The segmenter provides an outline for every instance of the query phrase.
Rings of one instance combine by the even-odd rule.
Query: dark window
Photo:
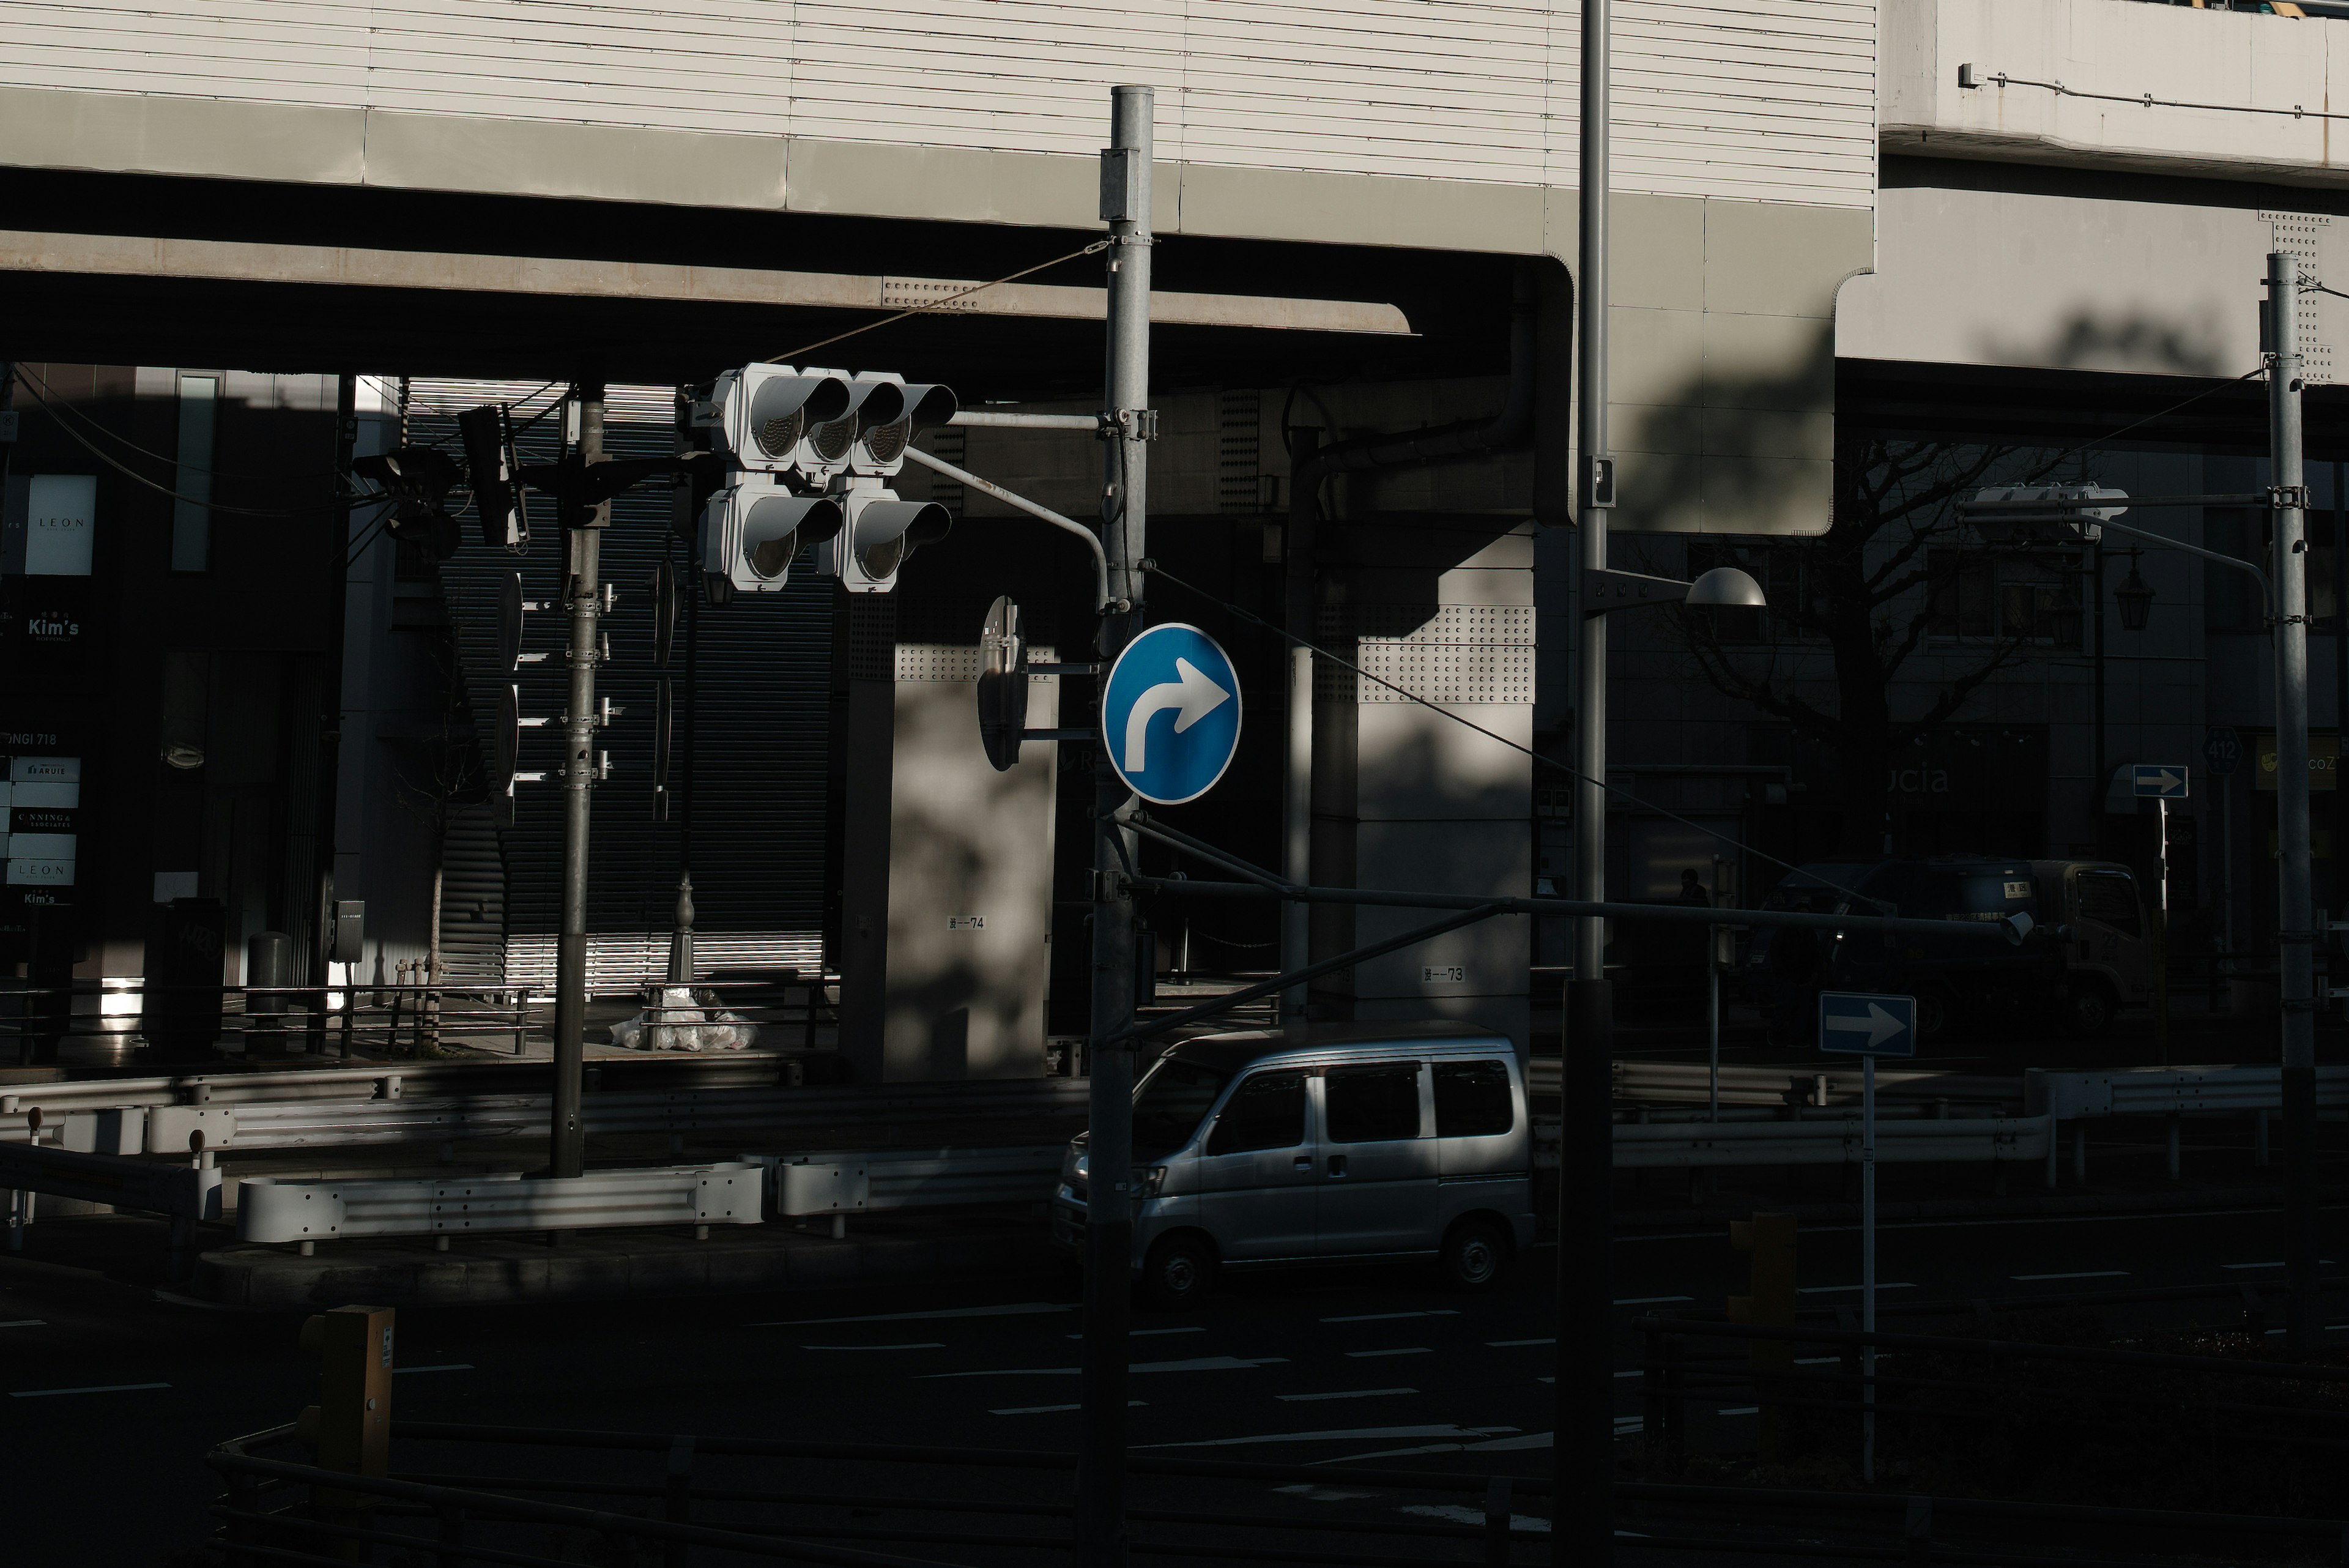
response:
[[[1305,1140],[1305,1075],[1301,1073],[1261,1073],[1245,1079],[1219,1115],[1206,1150],[1211,1155],[1296,1147]]]
[[[2080,918],[2095,921],[2136,938],[2140,932],[2138,903],[2132,877],[2125,872],[2084,870],[2076,874]]]
[[[1133,1107],[1133,1142],[1136,1158],[1152,1159],[1171,1153],[1186,1144],[1228,1079],[1227,1075],[1196,1064],[1168,1057],[1151,1072],[1138,1093]]]
[[[1941,639],[2006,639],[2070,648],[2081,646],[2082,581],[2075,560],[2069,556],[2028,557],[1971,550],[1936,549],[1928,552],[1927,570],[1931,585],[1928,615],[1930,634]]]
[[[1995,561],[1985,553],[1935,549],[1928,552],[1928,572],[1931,584],[1929,615],[1930,635],[1941,638],[1980,638],[1992,636],[1996,628],[1997,572]]]
[[[1514,1106],[1508,1069],[1500,1060],[1436,1064],[1433,1068],[1433,1090],[1437,1136],[1447,1137],[1509,1133],[1514,1125]]]
[[[1325,1105],[1330,1139],[1334,1142],[1361,1142],[1416,1138],[1420,1132],[1420,1114],[1417,1063],[1330,1069],[1326,1080]]]

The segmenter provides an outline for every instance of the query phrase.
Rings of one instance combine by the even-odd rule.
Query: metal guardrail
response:
[[[595,1171],[563,1179],[491,1175],[452,1179],[293,1181],[248,1177],[238,1183],[238,1234],[243,1241],[305,1244],[340,1238],[554,1231],[663,1225],[761,1224],[761,1169],[744,1161],[681,1167]]]
[[[820,1151],[744,1155],[770,1171],[771,1212],[792,1218],[886,1209],[1044,1201],[1050,1197],[1067,1150],[1065,1144],[968,1149]]]
[[[1859,1164],[1862,1157],[1862,1118],[1856,1116],[1769,1123],[1696,1122],[1617,1126],[1613,1132],[1615,1168]],[[2044,1159],[2052,1136],[2048,1118],[1980,1117],[1877,1121],[1878,1164],[2036,1161]]]
[[[0,1145],[0,1189],[11,1194],[7,1217],[9,1251],[21,1250],[24,1225],[32,1218],[30,1204],[20,1195],[35,1193],[164,1216],[171,1222],[170,1243],[176,1275],[191,1259],[195,1225],[222,1217],[222,1172],[200,1158],[171,1166],[115,1155],[20,1145]]]
[[[87,1129],[93,1139],[107,1127],[138,1129],[119,1152],[180,1153],[198,1128],[212,1150],[357,1147],[545,1134],[551,1115],[551,1096],[527,1093],[447,1094],[453,1075],[330,1070],[316,1072],[229,1075],[197,1086],[222,1091],[204,1104],[171,1104],[156,1097],[189,1088],[177,1080],[109,1081],[21,1086],[0,1097],[19,1102],[0,1111],[0,1143],[28,1141],[31,1112],[41,1110],[47,1142],[65,1137],[50,1124]],[[582,1102],[588,1134],[749,1135],[793,1127],[916,1121],[1082,1116],[1088,1081],[1061,1078],[875,1086],[773,1086],[774,1064],[761,1064],[758,1084],[589,1093]],[[427,1098],[406,1092],[419,1076],[442,1092]],[[375,1092],[367,1098],[328,1098],[364,1085]],[[283,1100],[258,1097],[272,1085],[293,1091]],[[713,1068],[752,1064],[719,1059]]]
[[[2031,1114],[2053,1116],[2058,1121],[2121,1116],[2240,1114],[2282,1108],[2281,1066],[2215,1064],[2170,1068],[2133,1068],[2085,1071],[2032,1068],[2024,1074],[2025,1106]],[[2349,1065],[2316,1068],[2317,1104],[2322,1107],[2349,1106]]]
[[[1719,1070],[1720,1103],[1725,1106],[1833,1106],[1859,1103],[1862,1074],[1842,1066],[1808,1067],[1724,1065]],[[1879,1066],[1877,1079],[1880,1110],[1902,1101],[1993,1107],[2012,1113],[2024,1110],[2024,1089],[2019,1077]],[[1706,1104],[1710,1093],[1709,1069],[1705,1064],[1618,1059],[1612,1066],[1613,1098],[1620,1104]],[[1553,1096],[1560,1091],[1560,1060],[1553,1056],[1536,1056],[1524,1062],[1529,1093]]]

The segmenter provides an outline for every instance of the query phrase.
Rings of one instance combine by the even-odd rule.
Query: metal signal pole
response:
[[[2313,919],[2311,892],[2305,523],[2306,501],[2301,399],[2302,361],[2298,341],[2296,264],[2292,256],[2276,252],[2268,257],[2266,304],[2272,350],[2269,377],[2273,521],[2274,643],[2277,691],[2278,914],[2282,987],[2282,1095],[2286,1148],[2290,1349],[2302,1355],[2315,1349],[2319,1327],[2315,1136]]]
[[[1576,920],[1573,974],[1565,996],[1559,1194],[1553,1563],[1600,1568],[1613,1561],[1613,1429],[1611,1261],[1612,1005],[1604,964],[1605,920],[1588,917]],[[1608,514],[1616,498],[1608,429],[1608,253],[1610,171],[1611,0],[1583,0],[1581,44],[1579,236],[1577,279],[1578,404],[1577,408],[1578,566],[1585,575],[1608,569]],[[1575,684],[1577,897],[1597,902],[1606,898],[1607,620],[1584,606]]]
[[[599,565],[601,529],[608,524],[611,504],[606,501],[576,508],[564,519],[569,553],[564,597],[571,620],[565,761],[561,776],[564,790],[564,857],[554,1054],[554,1080],[550,1136],[550,1174],[574,1178],[584,1171],[585,1137],[581,1105],[586,988],[586,904],[591,794],[595,774],[595,673],[599,657],[598,623],[603,603]],[[606,461],[604,446],[605,387],[596,381],[576,387],[580,420],[579,455],[586,466]]]
[[[1112,821],[1130,796],[1102,747],[1096,754],[1094,829],[1085,1298],[1081,1371],[1082,1428],[1075,1525],[1075,1562],[1081,1568],[1122,1568],[1127,1559],[1124,1501],[1133,1211],[1132,1104],[1133,1044],[1103,1044],[1133,1022],[1136,993],[1133,898],[1119,879],[1133,851],[1133,837]],[[1147,466],[1154,94],[1147,87],[1115,87],[1112,145],[1102,153],[1102,218],[1108,223],[1107,451],[1102,517],[1111,601],[1133,607],[1105,615],[1097,644],[1104,670],[1141,628]]]

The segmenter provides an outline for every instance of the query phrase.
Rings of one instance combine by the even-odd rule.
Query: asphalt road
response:
[[[1075,1449],[1081,1322],[1065,1282],[1046,1280],[830,1295],[737,1296],[527,1309],[409,1309],[399,1319],[398,1415],[410,1419],[1035,1449]],[[1542,1250],[1486,1297],[1453,1296],[1408,1269],[1236,1278],[1194,1316],[1135,1315],[1133,1441],[1150,1451],[1290,1463],[1359,1463],[1545,1475],[1552,1419],[1554,1253]],[[216,1486],[202,1458],[216,1439],[283,1423],[315,1397],[313,1366],[295,1349],[298,1319],[203,1310],[78,1270],[0,1261],[0,1450],[9,1454],[9,1538],[16,1561],[157,1563],[196,1540]],[[2281,1282],[2281,1226],[2271,1212],[1916,1223],[1886,1229],[1879,1242],[1884,1301],[2002,1299],[2088,1291]],[[1744,1285],[1744,1261],[1716,1233],[1670,1232],[1619,1240],[1613,1288],[1625,1321],[1650,1308],[1714,1304]],[[1813,1303],[1857,1303],[1859,1241],[1854,1228],[1815,1229],[1801,1239],[1801,1288]],[[1429,1518],[1481,1519],[1474,1502],[1399,1504],[1338,1487],[1289,1489],[1281,1506],[1322,1507],[1358,1521],[1366,1509],[1410,1508]],[[1750,1411],[1724,1404],[1692,1413],[1693,1444],[1732,1452],[1753,1442]],[[2236,1296],[2116,1309],[2144,1321],[2241,1321]],[[1638,1415],[1637,1376],[1618,1372],[1622,1417]],[[1638,1358],[1628,1330],[1613,1348],[1619,1368]],[[1546,1523],[1547,1501],[1528,1499],[1524,1523]],[[657,1481],[657,1455],[636,1462]]]

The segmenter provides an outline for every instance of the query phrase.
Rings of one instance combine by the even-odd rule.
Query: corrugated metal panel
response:
[[[450,805],[443,830],[441,908],[440,928],[442,975],[450,981],[492,984],[505,978],[505,877],[502,855],[493,819],[484,805],[460,803]]]
[[[533,0],[427,0],[398,8],[286,0],[0,0],[10,50],[0,60],[0,83],[739,133],[1092,156],[1101,144],[1106,87],[1125,80],[1158,86],[1160,156],[1215,164],[1560,185],[1575,182],[1579,6],[1564,0],[919,0],[880,13],[786,5],[775,0],[613,0],[598,6]],[[1878,0],[1616,0],[1616,185],[1624,191],[1868,206],[1874,194]]]
[[[718,611],[691,597],[698,691],[694,871],[698,969],[820,969],[831,585],[809,572],[781,596],[746,596]],[[658,482],[617,498],[601,546],[604,579],[619,588],[618,603],[605,622],[613,653],[596,685],[622,711],[599,740],[612,758],[613,778],[595,789],[591,836],[589,985],[598,992],[622,991],[665,975],[684,824],[652,821],[652,723],[656,685],[649,577],[666,550],[683,566],[686,551],[670,535],[671,492]],[[475,713],[494,713],[502,673],[494,668],[498,588],[507,570],[520,570],[525,600],[551,603],[560,596],[564,545],[548,502],[533,496],[532,548],[521,558],[484,547],[470,515],[464,545],[440,573]],[[561,785],[552,783],[518,785],[513,824],[502,830],[505,979],[551,986],[560,912]],[[553,461],[561,448],[560,389],[495,381],[419,379],[408,383],[409,437],[459,448],[454,415],[481,402],[516,401],[518,427],[544,410],[520,436],[524,462]],[[616,458],[661,454],[673,451],[673,392],[666,387],[607,388],[606,447]],[[523,650],[555,656],[521,668],[522,712],[558,718],[566,703],[568,620],[552,609],[526,617]],[[673,666],[679,708],[672,784],[683,780],[688,751],[683,714],[688,634],[679,628]],[[522,767],[552,771],[560,763],[560,739],[553,729],[524,729]]]

